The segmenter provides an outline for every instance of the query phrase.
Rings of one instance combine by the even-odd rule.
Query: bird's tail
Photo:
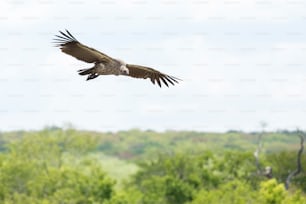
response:
[[[99,76],[100,75],[95,72],[95,68],[93,67],[94,68],[82,69],[77,72],[81,75],[88,75],[87,80],[93,79]]]
[[[81,75],[85,75],[94,73],[94,68],[87,68],[89,69],[84,69],[78,70],[78,73]]]

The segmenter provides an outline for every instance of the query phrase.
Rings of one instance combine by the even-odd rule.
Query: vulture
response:
[[[88,75],[87,80],[93,79],[101,75],[120,75],[127,76],[135,78],[150,79],[153,84],[157,83],[161,88],[162,83],[167,86],[171,85],[175,85],[180,79],[163,73],[159,71],[149,67],[138,65],[132,64],[128,64],[121,60],[113,58],[97,50],[80,43],[67,29],[66,32],[59,31],[60,35],[55,35],[56,37],[54,40],[55,46],[60,47],[61,51],[78,59],[88,63],[94,63],[94,66],[91,68],[78,70],[79,75]]]

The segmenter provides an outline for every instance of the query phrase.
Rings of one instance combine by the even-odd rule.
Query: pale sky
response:
[[[161,131],[172,130],[226,131],[231,129],[249,131],[260,129],[259,121],[265,121],[268,125],[268,130],[306,128],[306,2],[290,0],[202,0],[189,1],[169,0],[133,0],[129,1],[111,0],[73,0],[69,1],[45,0],[21,0],[13,1],[0,0],[0,67],[1,71],[0,80],[0,131],[24,129],[38,129],[53,125],[62,126],[68,123],[79,129],[106,131],[128,130],[132,128],[149,129]],[[51,43],[56,33],[67,28],[80,42],[97,49],[115,58],[121,59],[128,63],[146,65],[182,79],[180,85],[160,88],[147,80],[110,76],[102,76],[90,81],[77,74],[77,70],[93,66],[63,53]]]

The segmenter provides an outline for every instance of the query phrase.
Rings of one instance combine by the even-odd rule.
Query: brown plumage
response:
[[[101,75],[121,75],[128,76],[136,78],[141,78],[145,79],[149,78],[153,84],[157,83],[161,88],[162,82],[168,87],[169,83],[173,85],[179,81],[180,79],[160,72],[152,68],[138,65],[127,64],[121,60],[112,58],[105,54],[99,51],[84,45],[74,38],[72,34],[66,29],[66,33],[59,31],[61,35],[55,35],[58,38],[54,39],[57,47],[58,45],[63,52],[85,62],[95,64],[93,68],[79,70],[79,75],[88,75],[87,80],[93,79]]]

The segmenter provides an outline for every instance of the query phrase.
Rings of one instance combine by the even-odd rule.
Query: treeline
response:
[[[262,141],[263,145],[262,150],[263,153],[268,153],[284,151],[296,151],[299,145],[298,135],[296,131],[290,132],[285,130],[276,132],[264,132],[266,133],[257,132],[247,133],[239,131],[229,131],[226,133],[201,132],[189,131],[175,131],[157,132],[149,130],[147,131],[141,131],[137,129],[133,129],[128,131],[110,132],[100,132],[80,131],[71,128],[67,131],[76,136],[90,138],[94,138],[96,146],[95,145],[96,150],[111,156],[115,156],[125,160],[130,160],[147,159],[155,155],[156,152],[162,152],[189,151],[195,153],[199,153],[205,150],[212,150],[217,152],[221,152],[230,150],[253,151],[257,148],[258,136],[262,134]],[[30,134],[55,135],[62,134],[63,129],[56,127],[50,127],[40,131],[33,131],[29,132],[25,131],[7,132],[0,132],[0,151],[4,151],[6,147],[5,144],[15,140],[18,140]]]
[[[306,176],[303,172],[292,178],[289,190],[285,189],[284,185],[289,173],[296,169],[297,152],[299,148],[299,139],[296,134],[274,133],[265,133],[262,137],[263,147],[259,156],[259,162],[262,167],[269,166],[273,169],[272,177],[268,178],[258,173],[254,152],[258,146],[258,133],[252,134],[237,132],[231,132],[222,134],[189,132],[171,132],[158,133],[151,131],[143,131],[135,130],[112,133],[104,133],[81,131],[70,129],[64,130],[56,128],[41,131],[25,132],[6,132],[0,134],[0,203],[28,204],[83,203],[104,203],[109,204],[148,203],[175,204],[186,203],[190,204],[213,203],[306,203],[305,195],[306,189]],[[302,162],[302,170],[304,166],[305,157]],[[109,168],[110,164],[118,164]],[[114,177],[113,171],[118,172]]]

